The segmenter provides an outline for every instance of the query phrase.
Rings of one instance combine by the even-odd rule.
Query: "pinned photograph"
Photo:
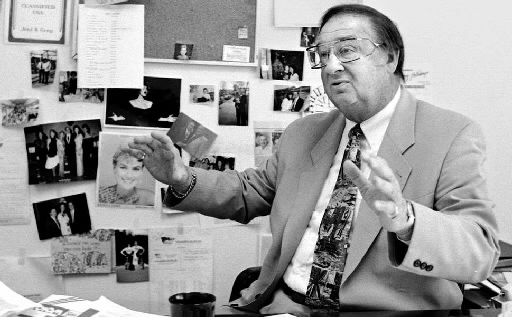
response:
[[[156,181],[147,170],[144,165],[143,158],[143,153],[128,149],[128,144],[133,138],[134,135],[128,134],[107,133],[103,132],[100,135],[100,149],[98,173],[97,186],[97,200],[99,206],[117,207],[121,206],[126,207],[130,206],[138,208],[154,208],[156,198],[155,191]]]
[[[192,158],[189,163],[189,166],[203,169],[208,170],[227,171],[235,169],[235,157],[231,156],[211,155],[207,155],[199,159],[197,158]]]
[[[68,196],[33,203],[33,208],[40,240],[50,239],[56,237],[68,236],[74,234],[81,234],[88,233],[91,229],[91,222],[89,210],[85,193]]]
[[[180,113],[175,123],[167,134],[175,144],[187,152],[193,157],[200,158],[207,152],[217,137],[217,134],[202,125],[184,113]]]
[[[39,114],[39,99],[31,98],[24,98],[20,99],[16,99],[0,100],[1,109],[2,113],[2,126],[6,127],[13,126],[17,126],[26,124],[36,120]]]
[[[38,88],[47,86],[53,83],[57,66],[57,50],[39,50],[35,51],[31,51],[30,55],[31,57],[31,66],[32,88]]]
[[[78,181],[91,179],[95,179],[98,163],[98,140],[101,129],[100,119],[89,120],[58,122],[28,127],[24,128],[27,155],[29,172],[29,185],[63,182]]]
[[[219,125],[225,125],[248,126],[249,100],[249,82],[239,81],[230,82],[226,81],[221,81],[219,88]]]
[[[311,86],[297,86],[275,85],[274,88],[274,104],[273,111],[290,112],[301,112],[308,111],[310,102],[310,96]]]
[[[316,37],[319,31],[319,27],[302,27],[300,42],[300,46],[303,47],[308,47],[314,45]]]
[[[192,103],[207,104],[212,104],[214,100],[215,91],[215,87],[212,85],[190,85],[190,97],[189,101]]]
[[[265,79],[296,81],[303,81],[304,59],[304,51],[287,51],[283,50],[261,49],[260,52],[260,78]]]
[[[148,256],[149,252],[148,245],[148,234],[144,231],[137,232],[128,230],[115,230],[115,269],[118,283],[132,283],[149,281],[149,275]]]
[[[78,102],[101,103],[104,101],[105,93],[105,89],[97,88],[77,88],[78,76],[78,71],[59,71],[59,102]]]
[[[141,89],[121,88],[111,88],[107,89],[105,124],[110,126],[123,127],[158,128],[170,128],[176,119],[180,111],[181,79],[152,77],[144,76],[144,84]]]
[[[192,59],[193,44],[177,43],[175,43],[175,45],[174,58],[178,60],[188,60]]]
[[[278,150],[279,146],[279,142],[283,132],[286,127],[285,123],[277,121],[276,122],[270,121],[255,121],[254,124],[254,131],[255,135],[254,144],[254,150],[255,166],[260,167],[264,166],[265,162]]]
[[[85,234],[66,236],[51,240],[51,269],[54,274],[88,274],[111,273],[113,268],[113,260],[112,262],[113,252],[114,230],[106,229],[99,229]]]

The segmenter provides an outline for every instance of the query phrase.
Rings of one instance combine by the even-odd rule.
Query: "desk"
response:
[[[463,310],[436,310],[414,311],[381,311],[359,312],[322,313],[312,313],[309,317],[496,317],[501,313],[501,309],[465,309]],[[231,317],[265,316],[258,314],[240,311],[226,306],[216,307],[216,316]]]

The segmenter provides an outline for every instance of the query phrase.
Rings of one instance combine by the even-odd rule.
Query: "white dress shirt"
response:
[[[345,128],[342,134],[342,138],[319,197],[309,223],[292,259],[285,272],[283,278],[285,282],[290,288],[299,293],[305,294],[309,281],[313,261],[315,246],[318,239],[318,234],[321,221],[332,194],[341,166],[344,150],[348,143],[348,134],[350,129],[357,124],[347,119]],[[384,137],[388,126],[397,104],[400,96],[401,89],[399,88],[391,101],[380,111],[368,120],[360,123],[360,126],[368,142],[373,153],[377,153]],[[358,191],[356,202],[355,214],[351,229],[351,233],[357,222],[357,215],[362,197]],[[370,173],[368,166],[363,162],[361,162],[361,169],[364,175],[368,178]],[[350,247],[348,250],[348,256],[350,256]]]

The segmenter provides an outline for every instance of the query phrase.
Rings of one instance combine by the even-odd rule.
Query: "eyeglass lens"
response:
[[[349,40],[343,40],[332,43],[327,43],[316,47],[312,50],[308,51],[308,56],[313,67],[322,67],[326,65],[328,61],[331,51],[331,47],[333,52],[340,62],[349,62],[354,61],[364,56],[372,54],[376,47],[369,39],[351,39]]]

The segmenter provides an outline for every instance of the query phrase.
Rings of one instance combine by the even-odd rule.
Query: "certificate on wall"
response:
[[[10,0],[6,2],[10,8],[6,10],[9,14],[7,33],[8,42],[17,43],[43,43],[64,44],[65,32],[66,0]]]

